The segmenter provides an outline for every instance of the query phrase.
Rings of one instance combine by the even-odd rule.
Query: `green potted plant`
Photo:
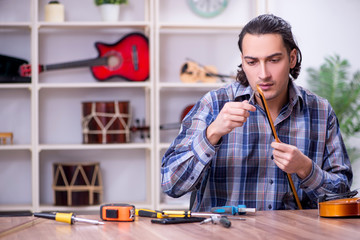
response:
[[[360,71],[356,71],[351,77],[349,71],[350,65],[348,61],[340,58],[337,54],[333,56],[327,57],[326,56],[325,61],[320,67],[320,69],[310,68],[306,69],[309,75],[308,81],[310,88],[310,90],[322,97],[326,98],[332,106],[337,116],[342,134],[349,153],[350,160],[353,162],[355,159],[359,158],[359,154],[356,148],[349,146],[349,140],[360,132]]]
[[[94,0],[96,7],[97,5],[100,9],[101,16],[103,21],[111,22],[118,21],[120,10],[120,5],[122,4],[126,4],[129,2],[126,0]]]

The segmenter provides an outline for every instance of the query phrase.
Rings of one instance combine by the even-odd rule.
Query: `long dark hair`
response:
[[[260,15],[252,20],[248,23],[244,27],[239,35],[238,46],[242,54],[242,44],[244,36],[248,33],[253,35],[272,34],[281,34],[285,46],[289,55],[292,50],[296,48],[297,56],[297,62],[294,68],[290,69],[290,75],[295,79],[297,78],[300,72],[302,59],[302,55],[300,50],[295,41],[291,29],[291,25],[281,18],[271,14],[263,14],[265,15]],[[244,86],[248,86],[249,84],[247,79],[245,73],[242,68],[242,64],[240,64],[236,79],[238,81]]]

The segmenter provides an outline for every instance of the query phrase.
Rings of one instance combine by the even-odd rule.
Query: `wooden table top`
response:
[[[166,225],[154,224],[150,222],[150,218],[139,217],[133,222],[107,222],[103,225],[95,225],[83,223],[77,223],[70,225],[52,220],[29,217],[4,217],[0,218],[0,238],[7,239],[84,239],[88,240],[95,239],[123,239],[154,240],[169,239],[173,240],[208,239],[307,239],[353,239],[360,238],[360,218],[326,218],[318,217],[318,210],[285,210],[281,211],[260,211],[252,215],[248,214],[244,216],[247,220],[231,220],[232,226],[229,228],[225,228],[221,225],[208,223],[200,225],[199,223],[190,223]],[[77,217],[100,220],[99,216],[93,215],[83,215]]]

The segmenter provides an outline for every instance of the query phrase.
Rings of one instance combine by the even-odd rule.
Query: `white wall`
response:
[[[307,74],[306,69],[310,67],[318,68],[323,62],[324,57],[335,54],[339,55],[343,58],[348,60],[351,65],[351,73],[360,70],[360,58],[359,60],[360,49],[359,45],[360,39],[360,13],[360,0],[293,0],[269,0],[269,12],[281,17],[288,21],[292,26],[293,31],[303,55],[302,71],[296,83],[307,88]],[[360,188],[360,158],[353,164],[354,178],[352,189]],[[360,146],[360,138],[354,138],[354,145]]]
[[[352,73],[356,70],[360,70],[359,47],[360,33],[360,29],[359,25],[360,21],[360,0],[292,0],[268,0],[269,4],[269,12],[279,16],[285,19],[292,25],[293,31],[303,55],[302,71],[298,80],[298,85],[306,86],[307,74],[305,70],[310,67],[319,67],[323,62],[324,57],[331,55],[335,53],[348,60],[352,66]]]

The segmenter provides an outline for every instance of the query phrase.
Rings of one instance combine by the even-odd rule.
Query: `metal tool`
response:
[[[103,222],[100,222],[96,220],[93,220],[81,218],[75,217],[77,216],[73,213],[62,213],[56,212],[58,213],[34,213],[34,216],[37,217],[51,219],[60,222],[68,223],[69,224],[73,224],[76,222],[80,222],[93,224],[97,225],[104,224]]]
[[[225,216],[221,214],[215,213],[200,212],[182,211],[164,210],[163,212],[166,217],[174,218],[175,217],[209,217],[214,216],[219,218],[224,216],[225,217],[229,218],[227,219],[242,220],[246,220],[245,218],[228,216]]]
[[[135,209],[135,215],[143,217],[158,218],[166,218],[167,216],[161,211],[145,209]]]
[[[250,103],[253,99],[255,95],[255,91],[254,90],[248,101]]]
[[[238,205],[237,207],[235,206],[227,206],[215,207],[211,208],[211,212],[213,213],[222,214],[226,214],[237,215],[235,214],[243,215],[247,213],[254,213],[256,212],[256,208],[247,208],[246,205]]]
[[[208,213],[203,213],[187,211],[168,210],[167,210],[164,210],[163,213],[168,217],[208,217],[212,215],[218,215],[220,214]]]
[[[231,225],[231,221],[225,216],[211,215],[210,217],[202,221],[200,224],[202,224],[210,222],[213,224],[217,224],[219,223],[226,228],[229,228]]]

